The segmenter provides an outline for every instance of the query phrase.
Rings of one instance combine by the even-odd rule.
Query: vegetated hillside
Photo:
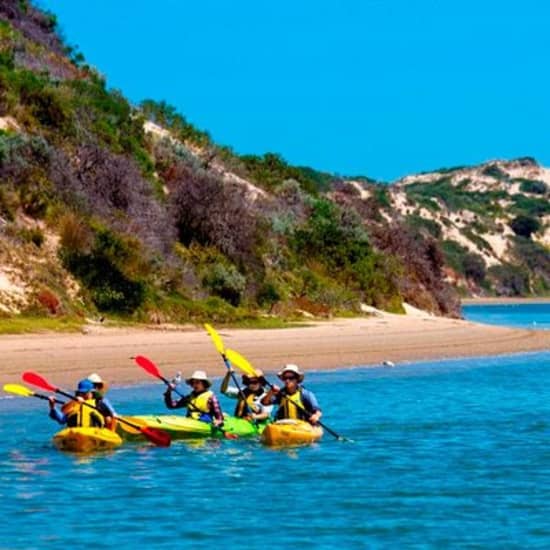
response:
[[[139,107],[131,106],[120,92],[109,89],[101,75],[87,65],[82,55],[63,44],[56,33],[55,17],[19,0],[4,0],[0,5],[0,308],[5,315],[24,314],[63,316],[114,315],[141,321],[243,320],[270,314],[284,317],[361,312],[363,303],[392,311],[401,311],[403,300],[438,314],[455,315],[459,312],[455,283],[471,291],[528,293],[547,290],[548,269],[539,268],[542,228],[547,212],[534,207],[548,198],[548,190],[535,183],[511,182],[517,198],[502,199],[498,218],[488,207],[476,216],[491,228],[503,225],[518,234],[501,272],[474,254],[449,228],[471,226],[468,212],[477,212],[479,191],[458,186],[455,192],[454,172],[440,176],[451,178],[453,190],[446,192],[467,202],[458,215],[434,190],[436,176],[417,176],[425,183],[401,182],[390,188],[365,178],[343,179],[309,168],[290,166],[277,154],[239,156],[228,148],[218,146],[166,103],[146,100]],[[512,286],[507,277],[524,277],[524,285]],[[481,244],[480,228],[466,239]]]

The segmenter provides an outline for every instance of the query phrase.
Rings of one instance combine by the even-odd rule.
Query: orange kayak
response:
[[[286,446],[307,445],[317,441],[323,436],[323,429],[319,426],[313,426],[307,422],[293,419],[284,419],[268,424],[261,435],[261,440],[264,445],[277,447]]]

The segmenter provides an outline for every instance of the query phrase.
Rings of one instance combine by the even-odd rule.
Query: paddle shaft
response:
[[[147,372],[153,376],[163,381],[170,390],[172,390],[178,395],[183,398],[188,397],[178,391],[174,384],[173,384],[161,374],[159,370],[153,362],[142,356],[137,356],[136,359],[137,364]],[[232,434],[220,427],[212,423],[211,425],[213,429],[217,429],[228,439],[235,439],[237,438],[236,434]],[[204,413],[192,403],[186,403],[186,406],[191,408],[197,412]]]
[[[32,396],[43,400],[48,400],[49,402],[49,397],[45,395],[34,393],[33,392]],[[57,399],[53,399],[56,404],[64,405],[66,403],[62,401]]]
[[[240,386],[233,370],[230,362],[223,353],[222,356],[224,363],[231,375],[231,379],[232,379],[238,391],[238,394],[240,398],[244,403],[247,411],[251,414],[253,414],[257,411],[254,411],[248,402],[244,393]],[[257,424],[257,422],[254,418],[253,422]]]
[[[246,411],[250,412],[250,414],[254,414],[255,412],[250,406],[246,399],[246,397],[240,386],[232,368],[231,363],[225,352],[225,346],[220,335],[210,324],[206,323],[204,326],[211,338],[215,347],[220,354],[228,371],[229,371],[231,378],[237,389],[240,399],[245,403]]]

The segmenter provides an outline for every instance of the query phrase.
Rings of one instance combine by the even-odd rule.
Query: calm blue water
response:
[[[268,450],[252,440],[210,441],[193,445],[180,441],[165,449],[130,443],[109,454],[82,457],[58,452],[49,444],[56,425],[46,417],[46,407],[40,400],[21,398],[0,400],[0,418],[3,436],[0,442],[0,514],[3,520],[0,548],[21,549],[87,546],[94,548],[203,548],[212,547],[345,548],[453,547],[498,548],[550,548],[550,402],[548,398],[550,352],[523,355],[416,363],[391,369],[375,368],[308,374],[307,380],[324,407],[326,424],[356,441],[352,443],[336,442],[328,433],[319,445],[292,450]],[[160,384],[112,390],[109,395],[122,413],[162,411]]]
[[[550,330],[550,303],[532,303],[530,304],[517,304],[463,305],[462,310],[463,316],[468,320],[481,323],[496,325],[502,325],[533,329],[542,330]]]

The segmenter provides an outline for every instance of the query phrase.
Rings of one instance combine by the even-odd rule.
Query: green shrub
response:
[[[516,235],[527,238],[530,238],[532,234],[540,230],[541,224],[537,219],[530,216],[520,215],[511,221],[510,226]]]
[[[281,300],[281,294],[275,282],[269,281],[265,281],[260,287],[257,294],[256,299],[257,303],[262,307],[267,308],[272,308],[272,306]]]
[[[222,298],[235,307],[239,304],[246,285],[246,278],[232,265],[228,266],[220,263],[216,263],[208,269],[202,280],[203,286],[209,290],[213,294]]]
[[[431,219],[425,218],[417,214],[411,214],[406,217],[406,224],[415,229],[423,229],[427,231],[430,235],[437,239],[441,237],[442,232],[440,224],[436,221]]]
[[[481,172],[484,175],[489,176],[501,181],[508,181],[510,176],[495,164],[490,164],[483,168]]]
[[[146,296],[146,287],[145,282],[125,273],[137,272],[135,266],[140,262],[139,253],[131,239],[123,239],[107,229],[99,228],[96,232],[93,246],[90,252],[83,252],[61,248],[61,257],[65,267],[79,279],[90,292],[93,302],[100,311],[128,314],[132,313],[142,305]]]
[[[550,203],[547,199],[534,197],[529,197],[519,194],[511,196],[514,204],[512,209],[515,213],[533,217],[541,217],[550,213]]]
[[[474,243],[479,250],[491,252],[492,248],[490,244],[484,239],[480,236],[473,232],[471,228],[466,227],[461,230],[462,234],[472,242]]]
[[[442,250],[445,258],[445,262],[456,272],[468,278],[472,279],[479,284],[483,283],[486,275],[485,263],[482,257],[478,254],[471,252],[466,248],[455,241],[445,239],[442,243]]]
[[[436,198],[443,202],[450,211],[469,210],[481,215],[499,213],[502,209],[498,203],[499,199],[507,198],[506,192],[502,191],[469,191],[467,188],[469,180],[465,179],[454,185],[448,176],[432,182],[427,183],[421,182],[408,185],[404,188],[407,195],[419,204],[429,207],[430,201],[433,203],[433,198]]]
[[[523,267],[510,264],[503,264],[489,267],[487,271],[489,276],[494,280],[494,286],[498,295],[511,296],[524,296],[528,294],[530,290],[529,285],[529,272]]]
[[[29,229],[24,228],[19,231],[19,235],[27,242],[32,243],[39,248],[41,247],[45,239],[43,231],[38,227],[34,227]]]
[[[521,178],[519,178],[512,181],[520,183],[520,190],[525,193],[539,194],[542,195],[546,194],[548,190],[548,186],[545,182],[538,180],[532,180]]]
[[[514,240],[514,246],[513,251],[516,258],[522,265],[526,265],[534,274],[550,285],[550,251],[548,247],[540,243],[535,242],[528,238],[516,237]]]

